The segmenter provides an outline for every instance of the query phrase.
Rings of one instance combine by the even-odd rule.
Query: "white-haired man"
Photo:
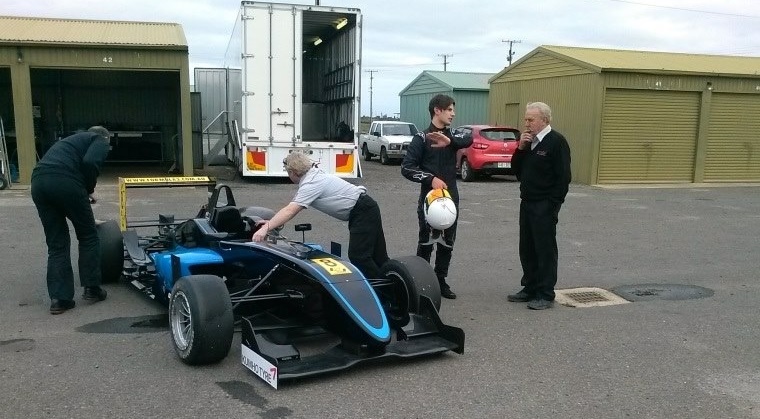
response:
[[[523,274],[521,281],[523,289],[517,293],[508,295],[507,300],[513,302],[528,302],[528,308],[536,310],[551,308],[555,297],[554,287],[557,281],[558,251],[556,239],[556,227],[561,206],[564,201],[571,180],[570,151],[568,143],[563,135],[551,127],[551,108],[543,102],[534,102],[527,105],[524,119],[525,129],[521,135],[518,147],[513,156],[512,165],[520,184],[521,198],[519,224],[520,228],[519,251]]]
[[[348,258],[367,278],[378,278],[383,264],[389,260],[387,252],[379,205],[367,193],[365,187],[354,185],[337,176],[326,173],[314,165],[312,161],[303,152],[292,152],[284,159],[283,164],[292,182],[298,184],[298,189],[292,201],[276,213],[270,220],[263,222],[253,235],[252,240],[258,242],[264,240],[269,230],[282,226],[302,210],[310,206],[339,220],[348,221],[349,235]]]

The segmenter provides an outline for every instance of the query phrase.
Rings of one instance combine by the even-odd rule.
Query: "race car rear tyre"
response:
[[[382,266],[380,275],[384,278],[398,278],[406,287],[408,295],[408,311],[411,313],[420,313],[420,296],[427,296],[433,303],[436,309],[439,310],[441,305],[441,297],[440,286],[435,273],[429,263],[422,258],[417,256],[405,256],[391,259]]]
[[[230,349],[234,330],[234,322],[232,305],[227,288],[222,279],[214,275],[191,275],[179,279],[174,286],[171,295],[169,310],[170,331],[172,336],[172,344],[180,359],[185,363],[191,365],[198,365],[215,363],[225,358]]]
[[[110,220],[96,224],[96,228],[98,232],[100,246],[101,264],[101,283],[112,283],[116,282],[121,278],[124,262],[124,257],[123,236],[117,221]]]

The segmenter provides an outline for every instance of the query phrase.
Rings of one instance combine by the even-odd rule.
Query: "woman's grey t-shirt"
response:
[[[299,188],[292,202],[306,208],[310,206],[326,214],[343,221],[347,221],[351,210],[362,193],[366,193],[366,188],[362,186],[356,186],[337,176],[328,174],[317,168],[312,168],[302,177],[299,183]]]

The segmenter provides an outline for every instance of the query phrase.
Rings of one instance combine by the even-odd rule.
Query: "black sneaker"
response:
[[[50,307],[50,314],[55,315],[60,314],[66,311],[75,307],[75,301],[71,300],[64,300],[52,299]]]
[[[107,296],[107,292],[99,286],[93,286],[91,287],[85,287],[83,295],[84,300],[96,302],[105,300]]]
[[[529,309],[536,310],[541,310],[548,309],[553,307],[553,301],[544,299],[542,298],[538,298],[532,300],[528,302],[527,306]]]
[[[534,298],[532,294],[530,294],[524,290],[522,290],[514,294],[511,294],[507,295],[507,300],[510,302],[527,302],[533,299]]]
[[[441,296],[448,299],[456,299],[457,295],[453,292],[449,286],[445,284],[441,286]]]

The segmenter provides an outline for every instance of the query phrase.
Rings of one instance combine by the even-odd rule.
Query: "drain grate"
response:
[[[566,296],[576,302],[581,303],[605,302],[609,300],[606,297],[599,293],[594,291],[595,292],[577,292],[567,293]]]
[[[558,290],[555,291],[555,298],[558,303],[566,306],[583,308],[586,307],[593,307],[615,305],[628,303],[629,301],[624,299],[617,295],[609,291],[599,288],[572,288],[574,289]]]

